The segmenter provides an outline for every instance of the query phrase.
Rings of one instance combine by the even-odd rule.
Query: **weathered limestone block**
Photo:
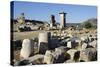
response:
[[[55,48],[55,52],[59,52],[59,54],[61,54],[65,52],[66,51],[66,47],[62,46],[61,47]]]
[[[82,50],[85,50],[87,48],[88,44],[87,43],[83,43],[82,46]]]
[[[28,58],[28,61],[34,65],[37,64],[43,64],[44,56],[45,55],[38,54],[36,55],[35,55],[31,57]]]
[[[90,41],[89,45],[95,48],[97,48],[97,40],[95,40],[91,42]]]
[[[97,59],[97,50],[93,48],[87,48],[87,49],[80,51],[80,61],[85,61],[83,62],[92,61],[96,61]]]
[[[32,44],[30,39],[24,39],[22,45],[21,52],[20,53],[20,57],[24,57],[22,58],[26,59],[30,56],[32,49]]]
[[[53,57],[56,59],[58,59],[59,56],[63,54],[63,53],[67,51],[67,47],[61,46],[62,47],[55,48],[55,52],[52,52]]]
[[[54,60],[53,56],[51,52],[52,51],[47,50],[44,57],[44,63],[48,64],[52,64]]]
[[[80,39],[76,39],[75,41],[76,45],[76,49],[79,50],[81,50],[82,45],[82,41]]]
[[[72,47],[71,41],[68,41],[67,43],[67,47],[69,48],[73,48]]]
[[[54,63],[65,63],[63,62],[67,60],[70,59],[70,55],[67,53],[66,52],[68,49],[66,47],[62,46],[57,48],[56,47],[55,52],[52,53],[53,56],[55,60],[54,59]]]
[[[81,39],[81,41],[84,41],[89,38],[87,36],[83,36],[79,39]]]
[[[74,60],[74,56],[77,51],[76,49],[71,49],[66,52],[69,54],[70,54],[70,59],[73,60]]]

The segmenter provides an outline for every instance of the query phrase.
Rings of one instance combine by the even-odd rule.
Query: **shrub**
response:
[[[85,28],[88,29],[92,28],[92,24],[88,22],[87,21],[84,25]]]

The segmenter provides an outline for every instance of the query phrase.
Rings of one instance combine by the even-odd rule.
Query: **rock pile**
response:
[[[32,40],[28,39],[24,39],[22,43],[22,47],[20,53],[20,57],[23,58],[19,60],[21,61],[16,61],[15,65],[29,65],[42,64],[46,64],[61,63],[79,62],[95,61],[97,60],[97,38],[93,35],[82,35],[81,37],[70,35],[70,37],[67,36],[63,38],[60,38],[60,36],[54,37],[51,36],[50,33],[46,32],[42,32],[44,33],[40,33],[38,39],[39,40],[37,40],[33,38]],[[37,53],[34,53],[34,51],[37,51]],[[37,50],[33,50],[36,48],[37,48]],[[33,51],[33,53],[35,54],[31,55]],[[49,48],[54,47],[51,49]],[[51,41],[54,40],[56,41]],[[57,43],[52,43],[55,42]]]

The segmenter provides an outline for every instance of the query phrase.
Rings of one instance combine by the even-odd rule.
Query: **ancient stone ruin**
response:
[[[36,21],[34,21],[34,23],[30,21],[31,22],[26,22],[25,20],[24,13],[23,13],[20,15],[22,16],[17,19],[18,23],[14,25],[18,28],[19,31],[16,32],[15,30],[14,34],[14,39],[15,39],[13,43],[14,44],[13,48],[14,47],[15,52],[14,54],[16,58],[12,59],[14,60],[14,64],[15,66],[26,65],[46,64],[64,63],[81,62],[96,61],[97,59],[97,30],[93,29],[78,29],[76,28],[80,26],[76,24],[76,26],[70,26],[68,27],[66,23],[66,14],[65,12],[61,12],[60,14],[59,12],[60,18],[60,22],[61,23],[57,24],[55,19],[55,15],[51,15],[50,18],[50,24],[46,22],[41,24]]]
[[[62,12],[60,13],[59,13],[61,18],[59,19],[61,20],[60,23],[60,27],[61,29],[65,27],[66,23],[66,13]]]

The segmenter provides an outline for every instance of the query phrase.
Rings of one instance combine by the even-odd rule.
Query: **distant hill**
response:
[[[87,20],[82,23],[83,25],[87,23],[91,23],[93,27],[96,27],[97,29],[97,19],[96,18],[92,18]]]
[[[96,18],[92,18],[90,19],[89,19],[83,22],[84,23],[88,22],[93,24],[97,24],[97,19]]]
[[[34,20],[30,20],[26,19],[25,22],[27,22],[25,23],[30,22],[34,24],[44,24],[44,22],[42,21]],[[12,22],[16,23],[18,21],[15,19],[13,20],[11,19]]]
[[[66,23],[67,28],[68,27],[73,26],[78,26],[76,25],[80,26],[82,24],[80,23]]]
[[[97,29],[97,19],[95,18],[91,18],[86,20],[81,23],[66,23],[66,25],[67,27],[74,26],[76,27],[78,25],[80,27],[84,26],[84,24],[88,22],[92,24],[92,26],[96,27]],[[26,19],[25,22],[27,22],[25,23],[30,22],[35,25],[38,24],[50,24],[48,22],[44,21],[34,20],[30,20]],[[10,20],[15,23],[18,21],[16,20]],[[60,23],[58,22],[55,23],[58,25],[60,25]]]

